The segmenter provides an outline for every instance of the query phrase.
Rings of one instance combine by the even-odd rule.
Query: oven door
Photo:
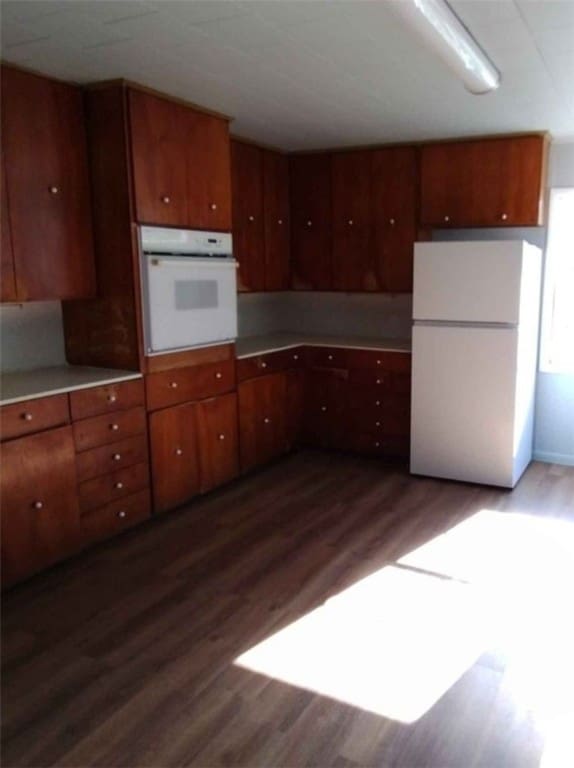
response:
[[[236,262],[232,260],[183,256],[165,256],[144,254],[143,259],[142,280],[143,288],[144,327],[146,354],[151,354],[234,340],[237,332]]]

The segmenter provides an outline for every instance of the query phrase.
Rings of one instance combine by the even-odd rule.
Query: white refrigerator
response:
[[[531,460],[532,450],[540,300],[541,254],[540,249],[522,241],[416,243],[414,255],[412,402],[411,415],[411,473],[511,488],[516,484]]]

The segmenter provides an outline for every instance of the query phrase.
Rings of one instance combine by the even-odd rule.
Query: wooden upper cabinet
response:
[[[333,262],[332,287],[337,290],[358,291],[372,291],[378,288],[377,276],[371,256],[370,240],[371,226],[371,152],[364,151],[334,153],[331,160],[332,180],[332,204]]]
[[[331,156],[326,154],[292,156],[289,161],[290,173],[291,227],[292,271],[292,287],[296,289],[319,290],[330,290],[332,286],[331,233]]]
[[[79,88],[9,67],[2,66],[2,137],[11,239],[14,256],[17,299],[21,301],[89,297],[95,293],[95,276],[86,139],[82,95]]]
[[[238,290],[243,291],[261,291],[265,289],[265,267],[263,205],[263,149],[243,142],[231,140],[231,151],[233,227],[233,246],[234,254],[239,263],[238,280]]]
[[[265,288],[269,291],[278,291],[290,289],[290,217],[289,194],[289,162],[287,156],[276,152],[264,150],[263,155],[264,222],[265,233]]]
[[[421,149],[421,225],[438,227],[457,227],[536,226],[542,223],[542,203],[545,181],[547,142],[543,135],[449,142],[425,146]]]
[[[414,245],[417,235],[417,160],[415,147],[398,147],[373,151],[371,156],[372,170],[372,248],[376,263],[378,283],[382,290],[390,292],[412,292],[413,284],[413,259]]]
[[[0,160],[0,184],[1,206],[1,219],[0,223],[1,235],[0,270],[0,301],[5,302],[16,301],[17,297],[14,263],[14,256],[12,244],[8,208],[4,163],[3,156]]]
[[[78,499],[76,492],[76,476],[74,447],[71,427],[67,426],[3,443],[2,448],[2,471],[1,484],[2,506],[2,580],[4,584],[11,584],[21,580],[71,554],[79,548],[80,539]]]
[[[187,131],[188,181],[187,185],[188,207],[187,217],[189,226],[194,228],[221,231],[232,231],[230,147],[228,120],[187,109]]]
[[[129,107],[136,216],[139,223],[186,227],[188,222],[187,193],[188,160],[187,149],[187,109],[178,103],[136,90],[129,90]]]

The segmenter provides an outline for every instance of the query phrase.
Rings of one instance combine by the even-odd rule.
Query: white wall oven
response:
[[[232,341],[237,337],[236,262],[233,257],[231,233],[223,233],[141,226],[140,231],[140,245],[145,351],[149,355]]]

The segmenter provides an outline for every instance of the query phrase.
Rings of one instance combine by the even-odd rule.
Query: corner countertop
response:
[[[0,405],[5,405],[57,394],[135,379],[141,378],[142,374],[138,372],[85,366],[62,365],[51,367],[6,373],[0,374]]]
[[[410,339],[372,338],[345,336],[336,336],[304,334],[287,334],[280,333],[268,335],[239,338],[236,341],[236,359],[246,358],[261,354],[274,352],[301,346],[325,346],[372,350],[400,352],[410,354],[411,350],[411,343]]]

